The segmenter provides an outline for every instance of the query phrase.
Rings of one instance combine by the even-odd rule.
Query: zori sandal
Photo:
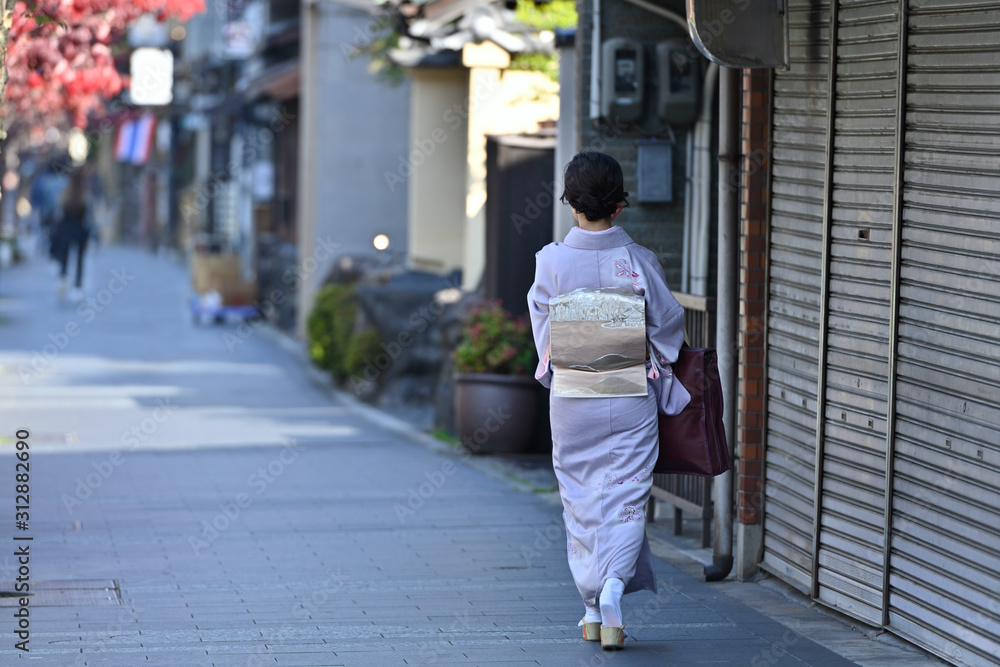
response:
[[[601,638],[601,622],[588,622],[584,617],[577,626],[582,627],[583,637],[586,641],[599,641]]]
[[[624,642],[626,635],[624,630],[624,626],[618,627],[607,627],[601,626],[600,631],[600,637],[601,645],[603,650],[620,650],[624,649]]]

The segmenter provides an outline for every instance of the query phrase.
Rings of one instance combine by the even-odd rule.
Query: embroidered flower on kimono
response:
[[[606,489],[613,488],[617,485],[621,485],[626,481],[627,477],[624,476],[620,477],[613,473],[610,470],[605,472],[601,486],[602,489]]]
[[[640,470],[638,474],[633,477],[631,481],[636,482],[642,482],[649,478],[652,470],[651,466],[646,466]]]
[[[618,517],[621,522],[626,523],[632,521],[640,521],[645,519],[644,508],[641,506],[631,505],[625,504],[619,513]]]
[[[575,541],[570,539],[567,544],[568,559],[573,560],[580,560],[584,558],[586,554],[584,547]]]
[[[613,488],[617,484],[622,484],[624,481],[624,479],[619,479],[613,472],[608,471],[605,472],[601,487],[605,489],[609,488]]]
[[[616,277],[629,277],[631,280],[633,289],[637,291],[641,289],[638,279],[640,275],[632,270],[630,263],[627,259],[615,260]]]

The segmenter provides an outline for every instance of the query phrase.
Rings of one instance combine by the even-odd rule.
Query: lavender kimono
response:
[[[536,254],[536,277],[527,297],[534,337],[540,360],[535,377],[546,387],[551,386],[549,299],[579,288],[624,287],[645,298],[646,335],[650,353],[647,372],[648,392],[645,396],[599,398],[550,397],[554,468],[563,502],[569,566],[585,605],[595,607],[604,583],[609,577],[623,580],[626,593],[642,590],[656,591],[653,561],[645,531],[645,506],[650,496],[651,472],[657,456],[657,411],[676,415],[691,399],[687,391],[672,378],[669,364],[675,362],[684,337],[684,311],[667,287],[661,265],[651,251],[635,243],[619,226],[600,232],[589,232],[574,226],[563,243],[551,243]]]

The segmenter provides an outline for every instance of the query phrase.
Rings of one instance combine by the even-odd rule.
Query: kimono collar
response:
[[[565,238],[564,243],[571,247],[582,249],[607,249],[624,246],[634,242],[620,226],[615,226],[610,229],[598,232],[585,231],[579,227],[573,227]]]

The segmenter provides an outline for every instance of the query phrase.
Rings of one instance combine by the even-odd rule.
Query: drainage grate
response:
[[[30,582],[30,605],[34,607],[117,605],[123,604],[118,582],[114,580],[95,579],[93,580],[64,580],[34,581]],[[19,607],[19,598],[24,594],[15,591],[14,582],[0,582],[0,607]]]

